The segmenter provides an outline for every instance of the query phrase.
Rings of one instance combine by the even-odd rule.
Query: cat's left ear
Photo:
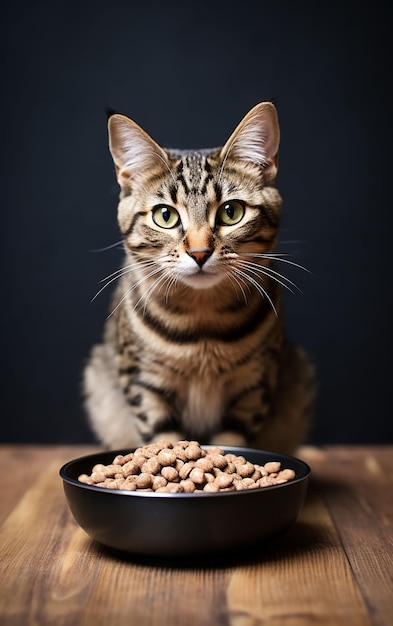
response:
[[[263,168],[264,176],[265,180],[269,180],[274,179],[277,173],[278,163],[278,152],[280,137],[278,118],[277,112],[275,106],[270,102],[264,102],[255,106],[243,119],[232,134],[221,151],[221,158],[225,160],[229,158],[255,163]]]

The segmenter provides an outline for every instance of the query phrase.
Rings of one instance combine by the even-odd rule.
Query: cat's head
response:
[[[244,264],[252,261],[248,257],[270,253],[276,244],[281,205],[281,199],[275,185],[278,158],[279,128],[276,110],[272,103],[266,102],[257,105],[245,116],[222,148],[210,150],[184,151],[165,150],[134,122],[123,115],[115,114],[108,119],[109,144],[121,190],[118,217],[126,248],[131,256],[144,262],[153,261],[174,284],[180,282],[196,289],[209,288],[225,280],[243,282],[242,273],[247,273],[252,280],[251,270]],[[258,256],[258,263],[269,264]]]

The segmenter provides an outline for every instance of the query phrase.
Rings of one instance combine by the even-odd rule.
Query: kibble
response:
[[[187,459],[192,460],[197,460],[204,456],[203,454],[203,450],[201,449],[200,445],[195,442],[191,442],[189,446],[185,449],[185,455]]]
[[[216,446],[205,449],[196,441],[179,441],[175,445],[165,439],[156,443],[143,446],[125,455],[117,455],[109,465],[97,464],[93,467],[90,474],[81,474],[78,478],[81,483],[118,490],[179,493],[212,493],[260,488],[285,483],[295,478],[295,471],[287,468],[282,470],[280,461],[270,461],[262,465],[248,461],[244,456],[228,453]]]
[[[152,475],[146,472],[141,472],[137,477],[135,483],[138,489],[139,488],[147,488],[151,487],[153,482],[153,478]]]
[[[161,469],[161,465],[157,457],[150,457],[150,458],[146,460],[143,464],[141,468],[141,471],[155,475],[158,474]]]
[[[177,459],[176,455],[174,451],[168,448],[164,448],[158,453],[157,458],[159,462],[163,467],[175,465]]]
[[[153,477],[152,486],[153,490],[156,491],[157,489],[166,487],[166,486],[168,482],[166,478],[161,475],[157,475]]]
[[[163,466],[161,470],[161,475],[169,482],[178,482],[179,480],[179,474],[175,467],[169,466]]]
[[[194,485],[200,486],[198,485],[203,485],[207,482],[206,481],[205,473],[203,469],[199,467],[194,467],[191,471],[189,476],[190,480],[196,484]]]

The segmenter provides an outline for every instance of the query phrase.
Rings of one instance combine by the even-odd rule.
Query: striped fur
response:
[[[286,341],[281,299],[281,286],[285,280],[275,267],[271,256],[276,245],[281,211],[281,198],[275,185],[279,132],[276,110],[271,103],[261,103],[251,110],[221,149],[180,152],[163,150],[136,124],[124,116],[114,114],[109,120],[109,142],[121,191],[118,212],[119,226],[124,240],[125,260],[123,269],[109,278],[109,283],[118,278],[110,316],[106,325],[103,342],[93,348],[84,376],[86,406],[92,428],[99,440],[108,447],[134,447],[164,437],[174,440],[190,438],[204,442],[238,445],[248,444],[284,452],[292,452],[306,434],[313,395],[313,372],[306,355]]]

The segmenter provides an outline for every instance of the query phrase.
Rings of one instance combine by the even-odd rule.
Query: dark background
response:
[[[316,364],[321,379],[316,419],[309,441],[321,443],[392,442],[391,360],[392,356],[390,247],[392,238],[391,165],[392,139],[390,90],[392,78],[388,46],[392,26],[384,2],[335,3],[266,1],[218,2],[73,2],[7,1],[2,3],[2,81],[1,252],[1,363],[1,440],[11,442],[92,442],[81,405],[80,374],[92,343],[99,340],[107,311],[110,290],[91,303],[101,278],[118,268],[122,258],[118,249],[93,252],[119,240],[116,219],[118,189],[108,151],[105,108],[109,107],[132,117],[163,146],[180,148],[221,146],[246,112],[259,101],[276,98],[282,133],[279,180],[284,206],[280,249],[313,272],[294,271],[287,273],[301,288],[303,293],[286,296],[289,335],[306,346]]]

